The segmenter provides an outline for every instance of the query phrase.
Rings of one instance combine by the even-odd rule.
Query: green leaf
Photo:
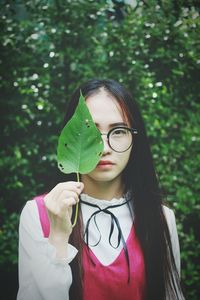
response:
[[[87,173],[91,171],[95,168],[99,161],[103,150],[103,143],[100,132],[97,128],[88,109],[84,98],[81,93],[79,100],[79,103],[72,117],[63,129],[61,133],[58,141],[57,156],[58,166],[60,170],[64,173],[79,173],[83,174]]]

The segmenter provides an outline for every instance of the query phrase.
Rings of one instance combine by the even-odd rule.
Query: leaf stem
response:
[[[79,205],[77,202],[76,206],[75,213],[74,223],[73,221],[72,227],[76,227],[75,226],[77,222],[78,214]],[[76,174],[77,176],[77,182],[80,182],[80,179],[78,171]]]

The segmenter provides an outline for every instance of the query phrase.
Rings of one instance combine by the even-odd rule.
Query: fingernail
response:
[[[85,185],[81,182],[80,181],[80,186],[78,186],[82,189],[84,186]]]

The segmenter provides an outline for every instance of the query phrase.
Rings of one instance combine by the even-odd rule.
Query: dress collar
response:
[[[130,193],[128,191],[126,194],[119,198],[114,198],[110,200],[100,199],[92,197],[87,194],[83,193],[80,196],[81,200],[85,202],[97,205],[101,208],[105,208],[109,206],[122,204],[128,200],[126,199],[130,199],[129,198]]]

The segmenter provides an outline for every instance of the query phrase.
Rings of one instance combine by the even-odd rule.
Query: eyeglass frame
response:
[[[100,131],[101,135],[106,135],[109,147],[114,151],[118,153],[122,153],[127,151],[133,144],[133,136],[134,134],[138,134],[138,132],[136,128],[131,128],[124,126],[116,126],[118,127],[114,127],[110,129],[107,133],[101,133]],[[131,132],[132,136],[132,141],[130,145],[126,150],[122,151],[118,151],[114,150],[112,146],[111,147],[109,138],[111,134],[114,130],[116,130],[117,129],[126,129]]]

